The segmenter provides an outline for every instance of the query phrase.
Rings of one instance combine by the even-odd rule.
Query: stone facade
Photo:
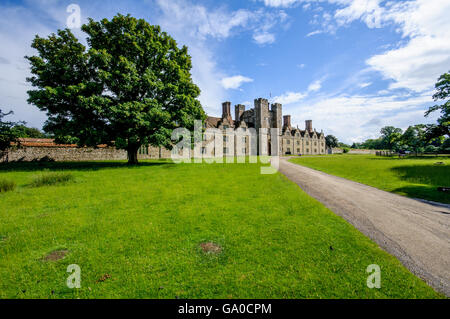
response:
[[[224,102],[222,108],[222,117],[208,117],[205,128],[209,129],[213,128],[221,130],[224,135],[224,142],[226,139],[226,130],[232,129],[236,130],[240,129],[245,130],[253,128],[258,132],[257,150],[261,150],[261,146],[268,149],[269,156],[275,154],[271,139],[270,132],[266,129],[275,128],[279,129],[279,155],[314,155],[327,154],[325,136],[323,132],[317,132],[313,127],[311,120],[306,121],[305,130],[301,130],[297,127],[291,126],[291,116],[287,115],[283,117],[281,104],[275,103],[270,105],[267,99],[258,98],[254,102],[254,108],[246,111],[245,106],[239,104],[235,106],[235,121],[231,116],[230,102]],[[245,154],[249,155],[250,149],[250,144],[247,140],[245,143]],[[242,155],[243,151],[235,149],[235,154]],[[267,145],[260,145],[263,143]],[[224,146],[224,153],[226,151]]]

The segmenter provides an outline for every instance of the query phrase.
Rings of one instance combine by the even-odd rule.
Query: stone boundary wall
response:
[[[371,155],[376,155],[377,151],[375,150],[371,150],[355,149],[351,149],[349,153],[350,154],[354,154]]]
[[[127,160],[127,152],[124,150],[119,150],[112,147],[90,148],[83,148],[63,146],[53,146],[49,147],[45,146],[22,146],[21,148],[13,149],[9,151],[7,155],[0,158],[0,162],[21,162],[44,161],[55,161],[59,162],[68,161],[97,161],[120,160]],[[164,159],[171,158],[171,151],[164,148],[149,147],[148,150],[145,154],[138,154],[138,158],[142,160],[149,159]]]
[[[347,154],[352,154],[369,155],[376,155],[377,151],[378,150],[373,150],[355,149],[350,149],[349,153]],[[332,154],[341,154],[343,153],[343,149],[339,148],[333,148],[332,150]]]

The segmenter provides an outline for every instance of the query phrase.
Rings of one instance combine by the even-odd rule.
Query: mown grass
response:
[[[162,162],[147,162],[138,167],[129,167],[122,163],[55,163],[0,166],[0,177],[17,181],[17,191],[4,194],[0,199],[0,298],[370,298],[435,298],[442,297],[356,229],[303,192],[300,188],[280,174],[261,176],[259,165],[251,164],[173,164]],[[59,171],[63,168],[74,176],[78,182],[33,188],[27,187],[39,170]],[[367,277],[366,268],[372,264],[379,264],[382,270],[382,289],[369,289],[366,284]],[[81,289],[72,290],[66,287],[67,267],[74,263],[81,267]],[[215,253],[204,254],[201,243],[212,243],[221,248]]]
[[[378,157],[370,155],[332,155],[334,156],[316,157],[307,157],[291,159],[291,162],[355,181],[387,191],[410,197],[423,199],[445,203],[450,203],[450,194],[438,191],[438,187],[450,187],[450,157],[411,157],[406,159],[402,159],[394,157]],[[439,165],[436,163],[444,163],[444,165]]]
[[[16,184],[15,182],[10,180],[0,179],[0,193],[5,193],[11,191],[12,191],[16,188]]]

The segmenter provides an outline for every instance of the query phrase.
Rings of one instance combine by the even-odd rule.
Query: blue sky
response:
[[[0,4],[0,108],[15,111],[14,119],[26,121],[30,126],[41,128],[47,116],[26,102],[29,86],[24,80],[30,74],[24,56],[35,54],[29,45],[35,34],[45,36],[65,26],[68,17],[67,6],[73,3],[79,5],[83,23],[89,16],[95,19],[110,18],[118,12],[145,19],[153,24],[159,24],[181,44],[187,44],[193,59],[193,78],[202,90],[200,101],[209,115],[220,115],[221,102],[228,100],[235,104],[242,103],[252,107],[254,98],[263,97],[283,104],[284,114],[291,114],[293,123],[304,129],[304,120],[312,119],[315,127],[348,143],[378,136],[381,126],[393,125],[404,129],[413,124],[433,122],[437,117],[424,119],[425,109],[434,104],[432,97],[434,84],[439,75],[450,70],[450,0],[419,0],[397,1],[367,0],[258,0],[240,1],[184,0],[112,1],[2,0]],[[77,28],[74,32],[84,43],[84,34]]]

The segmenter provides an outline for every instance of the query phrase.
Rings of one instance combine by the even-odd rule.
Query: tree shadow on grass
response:
[[[419,156],[421,155],[417,156],[411,156],[401,157],[397,156],[387,157],[379,156],[370,158],[367,160],[396,160],[400,161],[409,160],[434,160],[437,162],[444,160],[450,160],[450,155],[441,155],[437,156],[433,155],[427,155]]]
[[[423,185],[415,185],[413,186],[407,186],[398,188],[393,190],[394,193],[416,199],[422,199],[439,203],[450,204],[450,194],[437,191],[437,187]]]
[[[390,169],[402,180],[414,183],[422,184],[440,187],[438,186],[450,187],[450,166],[424,165],[411,165],[405,166],[394,167]]]
[[[419,198],[445,203],[450,203],[450,194],[448,193],[438,191],[438,187],[450,187],[450,166],[419,165],[415,165],[413,166],[403,166],[391,168],[391,169],[401,180],[416,184],[402,187],[395,189],[394,192],[405,195],[409,197]]]
[[[136,165],[129,165],[124,161],[102,161],[80,162],[22,162],[0,163],[0,172],[7,172],[11,171],[18,172],[26,172],[47,170],[52,171],[74,170],[77,171],[95,171],[105,169],[121,169],[126,168],[131,169],[135,169],[143,167],[166,166],[171,166],[175,164],[168,160],[157,160],[153,161],[143,161]]]

